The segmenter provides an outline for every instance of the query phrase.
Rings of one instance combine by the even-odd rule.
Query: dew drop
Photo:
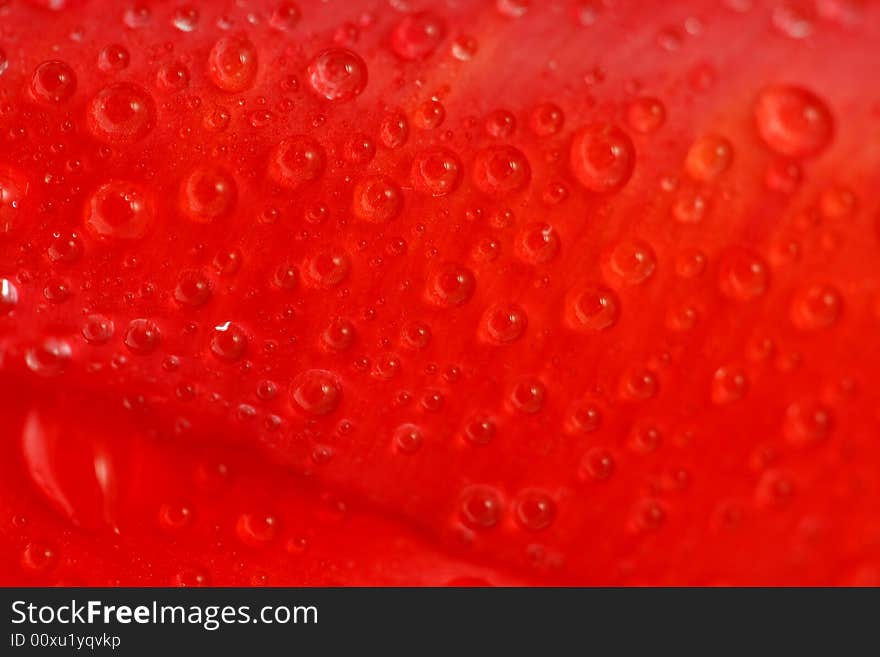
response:
[[[790,404],[785,412],[784,425],[784,435],[789,442],[799,446],[811,445],[825,439],[829,436],[834,425],[832,413],[828,407],[822,403],[814,400],[804,400]]]
[[[525,154],[511,146],[497,145],[485,148],[479,151],[475,158],[473,168],[473,181],[477,188],[487,194],[494,196],[504,196],[521,190],[527,186],[531,178],[531,169]]]
[[[9,314],[14,310],[18,303],[19,297],[19,292],[17,286],[8,278],[0,277],[0,316],[4,316]]]
[[[497,431],[495,422],[490,416],[484,415],[477,415],[470,418],[464,426],[463,434],[466,441],[476,446],[484,446],[490,443],[494,438]]]
[[[422,445],[424,438],[421,428],[416,425],[407,423],[401,425],[394,430],[393,440],[394,446],[398,452],[409,454],[415,453]]]
[[[372,175],[361,179],[354,188],[352,207],[353,213],[360,219],[373,223],[383,223],[395,218],[400,212],[403,201],[402,193],[398,185],[391,179],[383,175]]]
[[[496,490],[487,486],[477,485],[468,487],[462,492],[460,510],[463,521],[470,527],[474,529],[488,529],[498,524],[502,513],[502,499]]]
[[[230,93],[239,93],[247,90],[252,87],[257,76],[258,66],[257,50],[252,42],[245,37],[229,35],[222,37],[213,45],[208,58],[208,72],[210,80],[221,90]]]
[[[180,305],[188,307],[199,307],[204,305],[211,299],[213,287],[211,282],[201,271],[191,270],[183,273],[180,277],[174,291],[174,298]]]
[[[608,288],[598,285],[589,285],[579,290],[572,295],[567,314],[568,325],[577,330],[599,331],[609,328],[617,322],[620,314],[620,301],[616,293]]]
[[[342,390],[338,378],[331,372],[319,369],[311,369],[303,372],[296,376],[291,385],[290,392],[291,400],[297,409],[308,415],[319,416],[329,414],[337,408],[341,400]]]
[[[657,262],[654,250],[648,243],[638,239],[630,239],[620,243],[608,252],[603,260],[603,270],[612,281],[616,281],[629,285],[641,284],[650,278],[656,270]]]
[[[532,531],[539,531],[545,529],[551,525],[556,515],[556,505],[552,498],[545,492],[537,490],[529,490],[520,494],[516,503],[516,519],[523,528]]]
[[[537,379],[527,379],[517,383],[511,391],[509,398],[512,406],[515,410],[525,414],[536,414],[542,409],[546,398],[546,387],[543,382]]]
[[[350,270],[350,258],[345,252],[337,249],[331,249],[317,252],[308,257],[303,265],[303,272],[306,280],[312,287],[320,289],[328,289],[338,286],[347,278]]]
[[[519,339],[524,333],[528,324],[526,312],[522,307],[514,303],[500,303],[488,308],[483,317],[483,324],[485,333],[491,341],[501,344],[511,343]]]
[[[608,193],[617,191],[626,185],[632,175],[636,160],[635,147],[627,134],[615,126],[607,124],[593,124],[583,128],[576,133],[573,139],[570,152],[570,162],[574,176],[586,189],[599,193]]]
[[[435,52],[446,36],[446,27],[444,21],[439,17],[429,12],[419,12],[407,16],[400,20],[392,32],[390,42],[392,50],[397,56],[404,60],[411,61],[425,59]]]
[[[270,19],[269,23],[272,28],[281,32],[291,32],[297,25],[301,18],[301,11],[297,4],[290,2],[282,2],[274,11]]]
[[[277,184],[286,189],[295,190],[307,183],[314,181],[321,177],[324,170],[326,158],[324,150],[315,140],[304,136],[295,136],[282,140],[274,149],[270,157],[268,173],[271,179]]]
[[[530,130],[538,137],[547,137],[558,134],[562,130],[565,121],[565,117],[562,109],[553,103],[543,103],[534,108],[530,114],[529,123]]]
[[[330,101],[350,101],[360,94],[364,89],[367,83],[367,67],[363,60],[354,52],[340,48],[330,48],[319,53],[308,65],[308,77],[311,88],[319,96]]]
[[[461,161],[451,150],[441,147],[433,147],[420,152],[414,159],[411,171],[411,180],[415,189],[427,195],[438,197],[448,195],[457,189],[461,181],[462,167]]]
[[[95,237],[126,240],[139,239],[147,233],[155,218],[155,210],[152,198],[142,186],[133,182],[114,180],[100,186],[88,198],[84,212],[84,226]]]
[[[36,67],[31,79],[30,89],[33,96],[37,101],[50,104],[60,104],[70,99],[76,91],[77,85],[77,77],[72,68],[64,62],[56,60],[51,60],[42,63]]]
[[[130,322],[124,340],[125,345],[133,352],[139,354],[148,354],[154,351],[159,345],[161,339],[161,335],[159,327],[157,323],[148,319],[135,319]]]
[[[249,341],[246,331],[239,325],[230,322],[226,322],[213,327],[210,339],[210,350],[218,359],[227,362],[234,362],[240,360],[247,352]]]
[[[666,110],[664,105],[659,99],[651,97],[642,97],[633,101],[628,105],[626,116],[629,127],[634,131],[643,134],[650,134],[662,127],[666,120]]]
[[[89,344],[97,346],[106,344],[112,339],[115,333],[115,323],[109,318],[100,314],[92,314],[87,317],[81,332],[84,338]]]
[[[823,284],[812,284],[797,291],[792,302],[790,314],[792,321],[797,328],[803,330],[816,330],[830,327],[837,322],[843,310],[843,299],[839,291],[831,285]]]
[[[726,138],[716,135],[705,135],[694,142],[688,152],[685,162],[685,168],[688,174],[695,180],[708,182],[717,178],[729,168],[733,159],[733,148],[730,142]]]
[[[445,263],[433,272],[428,281],[427,294],[429,299],[436,305],[443,307],[454,307],[464,305],[472,296],[476,287],[476,280],[472,272],[466,268],[453,263]]]
[[[181,208],[189,219],[197,223],[210,223],[231,213],[236,204],[238,196],[238,191],[236,183],[233,177],[223,169],[214,165],[200,165],[190,172],[181,183],[179,204]]]
[[[526,226],[517,237],[516,246],[517,255],[523,260],[532,264],[544,264],[554,259],[559,252],[561,243],[557,232],[550,224],[534,223]]]
[[[258,548],[266,545],[275,539],[279,530],[279,522],[275,516],[255,513],[243,513],[238,518],[236,525],[236,533],[238,537],[244,544],[254,548]]]
[[[747,375],[743,369],[735,367],[720,367],[713,375],[711,387],[711,398],[714,404],[727,404],[740,400],[746,395],[749,386]]]
[[[719,271],[719,283],[722,293],[729,298],[738,301],[749,301],[764,295],[769,285],[769,273],[762,259],[757,255],[743,248],[734,248],[722,255]]]
[[[102,141],[112,144],[127,144],[140,140],[152,130],[156,120],[156,107],[152,96],[144,89],[136,85],[128,83],[115,83],[99,91],[89,103],[87,121],[88,128],[92,135]]]
[[[770,148],[781,155],[794,158],[801,158],[816,155],[826,148],[833,136],[833,120],[827,105],[817,96],[804,88],[785,85],[767,87],[759,94],[755,107],[755,118],[759,135]]]
[[[328,348],[333,351],[339,352],[344,351],[351,347],[354,342],[356,335],[356,328],[352,322],[343,318],[334,318],[323,331],[322,336],[323,344]]]
[[[39,345],[29,348],[25,354],[25,363],[32,372],[41,376],[52,377],[63,373],[72,359],[72,350],[70,344],[65,340],[57,338],[46,338]]]

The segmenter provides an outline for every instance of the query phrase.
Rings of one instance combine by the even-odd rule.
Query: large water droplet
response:
[[[607,193],[619,190],[629,181],[634,169],[636,157],[635,148],[629,136],[617,127],[607,124],[593,124],[583,128],[576,133],[572,142],[570,154],[570,162],[574,176],[588,190],[600,193]]]

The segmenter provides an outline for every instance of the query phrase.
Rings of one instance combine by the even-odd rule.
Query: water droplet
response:
[[[562,109],[553,103],[543,103],[534,108],[530,115],[529,127],[536,136],[543,137],[548,137],[557,134],[562,130],[565,121],[565,117]]]
[[[437,197],[448,195],[457,189],[461,181],[462,165],[455,153],[443,147],[433,147],[422,151],[415,157],[411,171],[411,180],[415,189],[425,194]]]
[[[211,334],[210,343],[211,352],[220,360],[228,362],[233,362],[241,359],[245,354],[247,350],[249,341],[246,331],[239,325],[229,322],[225,322],[214,327]]]
[[[660,128],[665,123],[666,117],[666,109],[662,102],[658,99],[651,97],[641,97],[631,102],[627,108],[627,122],[630,128],[636,132],[643,134],[649,134],[654,132]]]
[[[421,428],[413,424],[406,423],[399,426],[394,432],[393,440],[395,448],[400,452],[410,454],[418,451],[422,444],[424,439]]]
[[[615,126],[607,124],[593,124],[583,128],[576,133],[572,142],[570,154],[570,162],[574,176],[586,189],[599,193],[615,192],[625,186],[633,172],[636,158],[635,147],[627,134]]]
[[[350,269],[350,260],[347,254],[340,250],[323,250],[309,256],[303,264],[303,272],[306,280],[312,287],[320,289],[329,289],[342,283],[348,276]]]
[[[542,409],[546,398],[546,386],[539,379],[527,379],[517,383],[513,388],[509,397],[511,404],[515,410],[527,414],[536,414]]]
[[[414,114],[414,121],[417,127],[423,130],[433,130],[439,127],[445,119],[446,115],[445,109],[442,103],[434,99],[430,99],[418,106]]]
[[[352,322],[343,318],[334,318],[325,329],[322,334],[322,340],[324,345],[333,351],[344,351],[351,347],[354,342],[356,335],[356,328]]]
[[[497,430],[495,422],[492,418],[486,415],[477,415],[470,418],[465,425],[463,432],[464,438],[473,445],[480,446],[484,446],[490,443],[495,436]]]
[[[275,539],[278,533],[279,527],[278,521],[275,516],[255,513],[243,513],[238,518],[236,525],[236,533],[239,539],[248,546],[256,548],[261,547],[269,543]]]
[[[858,200],[855,193],[850,189],[842,185],[833,185],[822,191],[819,200],[819,208],[823,217],[830,220],[838,220],[851,219],[855,214],[858,207]]]
[[[71,264],[79,260],[83,252],[83,247],[76,233],[69,233],[65,234],[57,233],[53,236],[53,240],[47,250],[47,254],[50,260],[56,263]]]
[[[469,35],[463,35],[456,38],[452,43],[451,50],[453,57],[460,61],[469,61],[475,57],[478,51],[479,47],[477,40]]]
[[[42,63],[36,67],[32,76],[30,87],[33,97],[38,101],[51,104],[60,104],[71,98],[77,89],[77,77],[72,68],[64,62],[56,60],[51,60]]]
[[[783,35],[793,39],[805,39],[813,34],[815,16],[813,11],[791,3],[784,3],[774,7],[771,17],[773,27]]]
[[[174,291],[174,297],[177,302],[183,306],[194,307],[198,307],[207,303],[211,298],[213,286],[210,280],[200,271],[191,270],[183,273],[180,277],[177,285]]]
[[[51,569],[56,565],[58,558],[57,554],[54,548],[49,545],[39,542],[31,542],[27,544],[22,553],[21,562],[22,567],[31,571],[46,571]]]
[[[376,146],[371,138],[363,134],[356,134],[347,140],[344,150],[343,155],[349,162],[362,165],[368,163],[375,157],[376,151]]]
[[[296,376],[291,385],[290,392],[291,400],[297,409],[309,415],[319,416],[328,414],[335,410],[341,401],[342,393],[341,385],[338,379],[332,372],[318,369],[311,369],[303,372]]]
[[[504,196],[521,190],[527,186],[531,178],[531,169],[525,154],[512,146],[496,145],[481,149],[476,155],[473,167],[473,183],[484,193],[495,196]]]
[[[556,505],[552,498],[545,492],[537,490],[529,490],[520,494],[516,503],[516,519],[522,527],[530,531],[540,531],[550,526],[555,518],[556,512]]]
[[[785,412],[784,427],[784,434],[787,440],[798,446],[806,446],[824,440],[829,436],[834,425],[832,413],[826,405],[814,400],[804,400],[790,404]]]
[[[629,370],[622,376],[620,388],[621,394],[625,399],[636,400],[646,400],[655,397],[659,390],[659,382],[656,374],[652,371],[641,367],[637,367]]]
[[[129,240],[143,237],[154,222],[155,212],[153,201],[144,188],[135,183],[116,180],[103,184],[92,193],[87,202],[84,213],[84,225],[94,235],[98,237]]]
[[[500,303],[488,308],[483,317],[483,324],[487,337],[492,341],[502,344],[511,343],[522,337],[527,327],[528,322],[525,310],[515,303]]]
[[[15,308],[19,299],[19,294],[18,289],[14,283],[8,278],[0,278],[0,316],[9,315]]]
[[[222,217],[229,215],[235,206],[238,198],[238,191],[236,183],[232,176],[220,167],[212,165],[201,165],[190,172],[182,182],[180,190],[180,205],[187,217],[198,223],[210,223]]]
[[[598,430],[602,423],[602,413],[601,409],[597,403],[589,400],[580,400],[573,403],[570,408],[567,415],[566,425],[569,430],[574,433],[592,433]]]
[[[423,322],[417,320],[411,321],[404,325],[401,331],[400,341],[403,346],[415,350],[421,350],[427,347],[431,340],[431,331],[429,326]]]
[[[629,285],[635,285],[643,283],[654,274],[657,264],[656,256],[653,249],[648,243],[638,239],[630,239],[620,243],[608,252],[603,260],[603,270],[610,280],[619,282]]]
[[[617,322],[620,312],[620,300],[615,292],[603,286],[597,285],[589,285],[572,294],[568,309],[567,316],[569,326],[577,330],[598,331],[609,328]]]
[[[117,44],[111,44],[104,47],[100,52],[98,58],[98,68],[104,72],[117,72],[123,70],[129,66],[130,60],[130,55],[128,51],[124,46]]]
[[[502,501],[498,491],[488,486],[477,485],[466,488],[462,493],[460,510],[463,521],[473,529],[488,529],[498,524],[502,514]]]
[[[798,158],[816,155],[827,147],[833,137],[833,120],[827,105],[817,96],[808,90],[794,86],[779,85],[766,88],[759,94],[755,107],[755,117],[759,135],[772,150],[784,156]]]
[[[530,0],[496,0],[496,9],[500,14],[509,18],[520,18],[526,14],[532,1]]]
[[[142,139],[152,130],[156,119],[156,107],[152,96],[144,89],[136,85],[128,83],[116,83],[104,88],[96,94],[89,104],[87,120],[89,131],[98,139],[111,144],[127,144]]]
[[[356,54],[348,50],[340,48],[330,48],[319,53],[311,62],[308,67],[308,77],[311,88],[317,95],[330,101],[349,101],[359,95],[364,89],[367,83],[367,67],[363,60]]]
[[[293,30],[299,22],[301,18],[301,11],[297,4],[290,2],[282,2],[274,11],[269,22],[272,28],[281,32],[289,32]]]
[[[541,264],[549,262],[555,258],[560,249],[560,238],[554,228],[547,224],[534,223],[526,226],[519,234],[516,243],[516,254],[525,261],[534,264]]]
[[[324,170],[326,157],[323,148],[313,139],[299,135],[282,140],[273,150],[269,163],[269,175],[275,183],[289,190],[295,190],[307,183],[319,179]]]
[[[428,281],[427,293],[430,300],[437,305],[444,307],[453,307],[465,304],[472,296],[476,287],[476,279],[471,271],[459,265],[452,263],[445,263],[433,272]]]
[[[412,61],[429,57],[439,46],[446,34],[446,27],[444,21],[439,17],[429,12],[420,12],[406,16],[400,20],[392,32],[390,42],[393,52],[402,59]]]
[[[213,46],[208,58],[208,71],[211,81],[220,89],[229,93],[239,93],[247,90],[253,86],[258,70],[258,60],[257,51],[253,43],[245,37],[228,35],[220,38]]]
[[[761,258],[755,254],[743,248],[733,248],[722,255],[719,271],[719,283],[722,293],[729,298],[740,301],[749,301],[757,298],[765,293],[769,285],[769,273],[766,266]]]
[[[584,456],[580,465],[579,474],[582,480],[607,480],[613,474],[615,467],[615,462],[613,456],[609,450],[600,447],[596,447],[588,451]]]
[[[125,335],[124,343],[132,352],[140,354],[147,354],[153,352],[159,345],[161,338],[160,329],[156,322],[148,319],[136,319],[131,321]]]
[[[93,314],[88,316],[82,330],[82,334],[84,338],[89,344],[96,345],[101,345],[105,344],[111,340],[115,333],[115,326],[113,321],[104,315],[98,314]]]
[[[72,350],[70,344],[65,340],[51,337],[43,340],[39,345],[29,348],[25,354],[25,362],[28,368],[37,375],[50,377],[59,375],[63,373],[72,359]]]
[[[491,112],[485,120],[484,127],[488,135],[497,138],[506,138],[512,136],[515,132],[517,123],[514,115],[508,110],[499,109]]]
[[[186,527],[191,523],[193,514],[190,508],[181,504],[166,503],[161,505],[158,514],[158,522],[160,527],[167,531],[177,531]]]
[[[802,330],[816,330],[830,327],[838,320],[843,310],[843,298],[835,287],[825,284],[812,284],[797,291],[792,302],[791,311],[791,318],[795,326]]]
[[[746,395],[749,386],[747,375],[743,369],[736,367],[721,367],[715,371],[713,377],[711,387],[711,398],[714,403],[719,404],[725,404],[740,400]]]
[[[17,228],[24,219],[22,213],[25,207],[25,200],[29,193],[30,184],[28,178],[18,170],[8,166],[0,165],[0,235],[11,232]]]
[[[156,76],[156,84],[160,91],[167,93],[172,93],[184,90],[188,87],[190,80],[189,70],[180,62],[166,62],[159,67]]]
[[[401,209],[403,201],[401,190],[393,180],[383,175],[373,175],[361,179],[354,188],[352,210],[355,215],[362,220],[374,223],[381,223],[389,221],[397,216]]]
[[[726,138],[716,135],[706,135],[695,141],[688,151],[685,163],[685,169],[692,178],[699,181],[711,181],[717,178],[729,168],[733,159],[733,148],[730,142]]]
[[[197,9],[191,6],[187,5],[176,9],[172,18],[172,23],[175,28],[186,33],[192,32],[197,28],[199,20],[199,13]]]

